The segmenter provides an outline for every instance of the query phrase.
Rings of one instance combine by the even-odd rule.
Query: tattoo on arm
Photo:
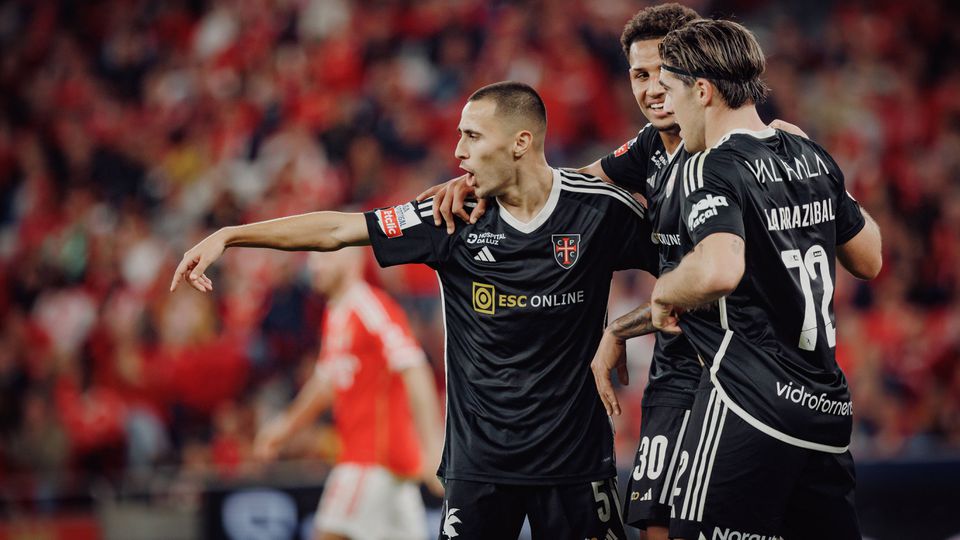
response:
[[[613,335],[618,338],[624,340],[652,333],[657,329],[652,325],[650,305],[646,304],[617,319],[610,324],[609,328]]]

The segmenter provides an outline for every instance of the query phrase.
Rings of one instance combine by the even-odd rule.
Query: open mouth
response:
[[[648,104],[648,108],[655,111],[663,113],[664,105],[662,102],[660,103],[656,103]]]
[[[475,174],[472,170],[468,169],[462,165],[459,167],[467,173],[467,181],[468,185],[475,185]]]

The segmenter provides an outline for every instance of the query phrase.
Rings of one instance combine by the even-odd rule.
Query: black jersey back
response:
[[[677,181],[679,171],[689,154],[680,146],[672,157],[666,150],[659,132],[652,124],[647,124],[634,138],[600,161],[606,175],[618,185],[634,190],[647,199],[648,217],[652,228],[651,241],[659,247],[660,260],[658,274],[675,267],[679,263],[683,253],[680,243],[680,213],[682,201],[681,183]],[[654,353],[651,362],[648,383],[643,396],[643,406],[668,405],[689,408],[693,402],[695,390],[702,374],[702,368],[693,348],[684,336],[657,333]]]
[[[851,431],[852,405],[845,378],[835,360],[836,331],[833,310],[836,246],[847,242],[863,228],[864,220],[857,203],[846,193],[842,172],[825,150],[807,139],[771,129],[755,132],[737,130],[721,139],[717,145],[690,158],[683,169],[684,203],[684,247],[688,250],[710,234],[725,232],[743,237],[746,247],[744,276],[734,292],[717,303],[716,309],[691,311],[681,317],[681,328],[710,367],[711,378],[720,396],[730,409],[756,428],[792,445],[830,452],[846,451]]]
[[[431,217],[432,200],[369,212],[366,219],[377,260],[383,266],[422,261],[437,270],[442,288],[446,337],[447,406],[446,439],[439,473],[443,478],[512,484],[553,484],[598,480],[615,475],[612,428],[594,386],[588,366],[601,339],[612,272],[624,268],[656,268],[656,251],[649,243],[650,230],[642,207],[626,191],[591,177],[554,169],[554,184],[544,209],[529,223],[520,223],[496,203],[475,225],[458,224],[455,235],[422,220]]]

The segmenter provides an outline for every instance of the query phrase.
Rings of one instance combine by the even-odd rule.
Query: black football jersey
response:
[[[709,366],[712,381],[728,407],[754,427],[789,444],[829,452],[843,452],[849,446],[853,409],[845,377],[835,361],[836,332],[833,305],[836,247],[852,239],[865,225],[858,203],[845,191],[843,174],[828,152],[808,139],[772,129],[758,131],[734,130],[712,148],[694,155],[683,166],[683,240],[686,251],[711,234],[726,231],[745,240],[745,274],[734,292],[718,301],[713,309],[700,309],[681,315],[682,330]]]
[[[632,268],[654,270],[658,262],[644,208],[626,191],[596,178],[554,169],[553,187],[545,206],[530,223],[520,222],[495,202],[475,225],[459,223],[453,236],[432,224],[432,200],[371,211],[365,214],[374,252],[381,266],[424,262],[436,270],[440,281],[446,333],[447,413],[445,445],[439,475],[447,479],[538,485],[592,481],[616,475],[611,423],[597,394],[589,366],[604,329],[610,281],[613,271]]]
[[[658,130],[650,123],[640,130],[637,136],[626,142],[616,150],[601,159],[601,166],[605,173],[615,184],[640,194],[645,198],[649,197],[648,193],[655,185],[655,177],[660,170],[666,167],[669,157]]]
[[[652,229],[651,240],[659,249],[660,260],[658,274],[675,267],[683,255],[680,243],[680,214],[682,199],[681,183],[676,180],[682,164],[689,155],[680,145],[673,156],[668,155],[658,130],[649,123],[635,137],[601,160],[605,174],[618,185],[639,193],[647,200],[648,216]],[[643,395],[643,406],[665,405],[687,408],[692,406],[695,390],[703,371],[694,349],[684,336],[657,333],[654,351],[651,361],[648,382]]]

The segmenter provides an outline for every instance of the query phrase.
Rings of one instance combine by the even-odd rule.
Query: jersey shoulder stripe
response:
[[[623,204],[639,217],[644,219],[645,215],[645,211],[639,203],[633,204],[624,199],[622,196],[614,192],[593,187],[579,185],[569,184],[564,180],[561,187],[563,191],[607,196],[619,201]]]
[[[703,176],[703,168],[706,158],[710,153],[712,149],[708,149],[694,155],[684,163],[683,175],[684,195],[688,196],[692,193],[703,187],[704,183]]]
[[[421,217],[433,217],[434,198],[431,197],[421,202],[416,203],[418,212]],[[474,209],[477,205],[477,200],[467,200],[462,204],[466,208]]]
[[[637,201],[628,191],[618,186],[603,181],[595,177],[563,170],[561,170],[561,176],[562,188],[567,190],[588,193],[596,192],[606,194],[619,200],[628,206],[642,217],[645,215],[646,211],[642,204]],[[571,188],[586,188],[591,191],[585,191]]]

